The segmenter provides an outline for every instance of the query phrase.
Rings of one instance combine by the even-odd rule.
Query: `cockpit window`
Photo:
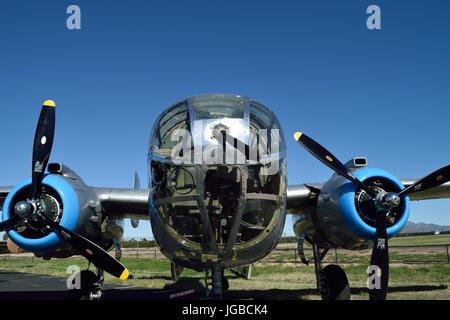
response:
[[[158,153],[166,157],[171,155],[172,149],[178,142],[171,139],[174,132],[181,129],[188,129],[189,123],[188,109],[186,103],[182,103],[167,111],[158,123],[158,127],[155,129],[151,147],[153,151]]]
[[[280,129],[280,126],[275,116],[266,108],[253,101],[251,103],[250,122],[254,129]]]
[[[227,96],[218,95],[214,96],[201,96],[192,98],[192,103],[195,110],[197,120],[211,119],[230,118],[238,118],[242,119],[244,116],[244,99],[240,97],[236,96]]]

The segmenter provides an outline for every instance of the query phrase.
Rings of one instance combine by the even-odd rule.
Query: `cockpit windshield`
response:
[[[172,139],[172,137],[177,130],[183,129],[188,130],[189,128],[189,122],[188,109],[186,103],[181,103],[176,105],[170,109],[163,115],[159,121],[159,125],[155,128],[151,142],[150,149],[161,156],[170,157],[172,150],[178,142]]]
[[[286,176],[285,142],[282,130],[277,118],[270,109],[249,98],[231,95],[208,95],[189,98],[168,109],[156,122],[152,134],[149,157],[149,166],[151,177],[152,218],[165,226],[157,232],[168,232],[186,246],[192,249],[218,253],[246,247],[264,240],[276,227],[279,233],[283,227],[278,223],[285,213],[283,205],[285,200]]]
[[[244,110],[243,99],[238,96],[220,95],[216,95],[214,96],[201,96],[193,97],[191,101],[195,111],[196,115],[196,119],[201,120],[210,119],[233,118],[237,118],[242,119],[244,116]]]

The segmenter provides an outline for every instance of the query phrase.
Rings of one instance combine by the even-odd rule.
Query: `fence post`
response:
[[[450,258],[449,253],[448,244],[446,244],[446,248],[447,258],[447,262],[450,263]]]
[[[154,258],[156,261],[157,255],[157,250],[154,250]]]
[[[138,260],[139,256],[139,248],[138,250],[139,246],[138,244],[139,242],[137,239],[136,241],[136,257]]]
[[[338,263],[338,259],[337,248],[335,248],[335,263],[337,264]]]
[[[294,249],[294,262],[297,263],[297,249]]]

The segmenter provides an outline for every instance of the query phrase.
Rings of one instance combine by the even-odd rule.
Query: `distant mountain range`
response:
[[[407,222],[406,226],[405,226],[401,232],[402,233],[418,233],[433,232],[437,231],[441,232],[446,231],[450,231],[450,226],[445,226],[429,223],[421,223]]]

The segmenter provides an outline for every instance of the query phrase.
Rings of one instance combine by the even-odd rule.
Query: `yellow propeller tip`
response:
[[[56,107],[56,105],[54,101],[52,100],[47,100],[42,104],[45,106],[52,107]]]
[[[129,270],[126,268],[125,268],[119,278],[119,279],[124,280],[126,280],[129,276]]]
[[[303,133],[301,132],[295,132],[294,135],[294,139],[297,141],[300,139]]]

